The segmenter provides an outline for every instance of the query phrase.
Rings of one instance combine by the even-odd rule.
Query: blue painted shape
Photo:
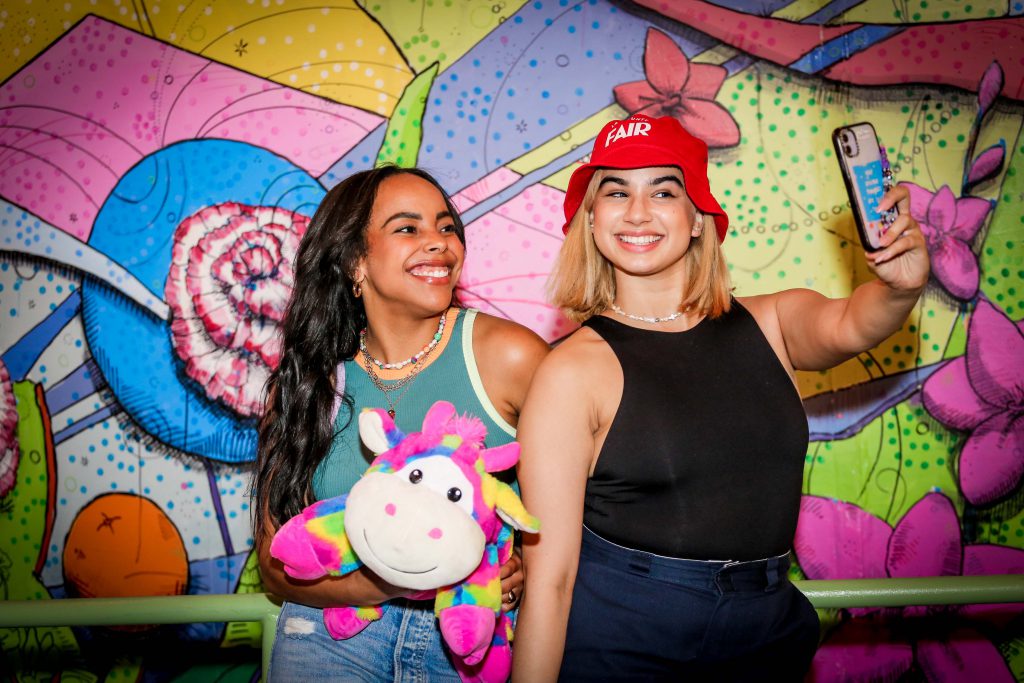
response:
[[[643,79],[643,49],[648,28],[657,28],[671,37],[690,58],[718,43],[696,30],[658,18],[657,26],[648,18],[624,11],[609,2],[578,0],[574,2],[529,2],[434,79],[423,121],[423,138],[417,163],[435,174],[446,189],[453,193],[551,139],[614,102],[613,87],[619,84]]]
[[[325,187],[330,188],[357,172],[374,168],[378,153],[385,137],[387,126],[386,120],[372,131],[323,174],[318,178]]]
[[[77,313],[81,304],[81,294],[77,291],[72,293],[45,318],[13,344],[0,358],[7,368],[12,381],[23,381],[41,354],[49,347],[53,340]]]
[[[893,406],[905,400],[918,391],[925,380],[948,361],[943,361],[929,366],[887,376],[841,390],[813,397],[803,402],[809,425],[810,441],[828,441],[848,438],[857,434],[868,424]]]
[[[53,436],[54,444],[58,445],[70,438],[96,424],[104,421],[121,412],[121,406],[115,402],[109,404],[78,420],[65,428],[61,430],[54,432]]]
[[[796,0],[704,0],[709,4],[718,6],[730,10],[753,15],[758,18],[769,16],[793,3]]]
[[[47,407],[51,415],[58,413],[94,393],[104,386],[104,381],[100,372],[93,362],[87,360],[58,382],[47,389],[45,393]]]
[[[258,206],[276,206],[310,216],[326,192],[316,179],[284,158],[245,143],[219,140],[187,141],[163,149],[142,160],[122,177],[96,218],[89,244],[126,268],[161,300],[171,260],[173,235],[178,223],[203,208],[228,201]],[[185,373],[171,345],[171,334],[167,321],[159,320],[106,284],[87,279],[82,285],[82,308],[86,337],[96,363],[123,409],[149,434],[180,450],[219,461],[244,462],[255,459],[256,436],[254,419],[244,419],[210,398]]]
[[[794,70],[809,74],[815,74],[837,63],[846,59],[880,41],[902,31],[904,27],[872,26],[866,25],[838,37],[821,45],[788,66]]]

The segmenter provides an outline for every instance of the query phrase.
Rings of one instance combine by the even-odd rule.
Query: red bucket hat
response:
[[[712,194],[707,176],[708,150],[706,143],[687,132],[677,120],[671,117],[652,118],[641,114],[636,114],[624,120],[612,120],[604,126],[596,139],[590,162],[576,169],[570,179],[564,201],[565,224],[562,233],[567,233],[569,223],[580,207],[593,174],[599,168],[631,169],[664,166],[678,167],[683,173],[686,192],[690,199],[701,212],[713,216],[719,241],[724,241],[728,226],[728,217]]]

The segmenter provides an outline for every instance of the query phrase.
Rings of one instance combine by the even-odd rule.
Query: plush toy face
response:
[[[354,485],[349,496],[345,520],[345,529],[352,547],[366,566],[389,583],[418,590],[426,590],[458,582],[479,566],[486,541],[485,535],[473,517],[474,486],[449,457],[437,455],[412,459],[396,472],[369,472]]]

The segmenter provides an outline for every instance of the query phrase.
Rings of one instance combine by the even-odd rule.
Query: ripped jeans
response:
[[[393,600],[379,621],[373,622],[362,632],[347,640],[334,640],[325,629],[322,610],[288,602],[284,602],[278,620],[269,674],[270,683],[370,682],[418,683],[451,682],[456,683],[460,681],[447,655],[433,610],[433,603]]]

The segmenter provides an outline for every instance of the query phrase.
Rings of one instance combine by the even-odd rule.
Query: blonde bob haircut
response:
[[[599,185],[609,171],[600,168],[594,173],[580,207],[569,223],[569,228],[548,283],[549,298],[552,304],[560,308],[569,319],[578,323],[605,311],[615,299],[616,291],[614,268],[598,249],[588,223]],[[714,319],[729,311],[731,302],[731,285],[728,270],[717,235],[713,217],[703,213],[703,229],[698,237],[693,238],[683,258],[686,265],[687,278],[680,293],[680,311],[689,308],[696,313]]]

